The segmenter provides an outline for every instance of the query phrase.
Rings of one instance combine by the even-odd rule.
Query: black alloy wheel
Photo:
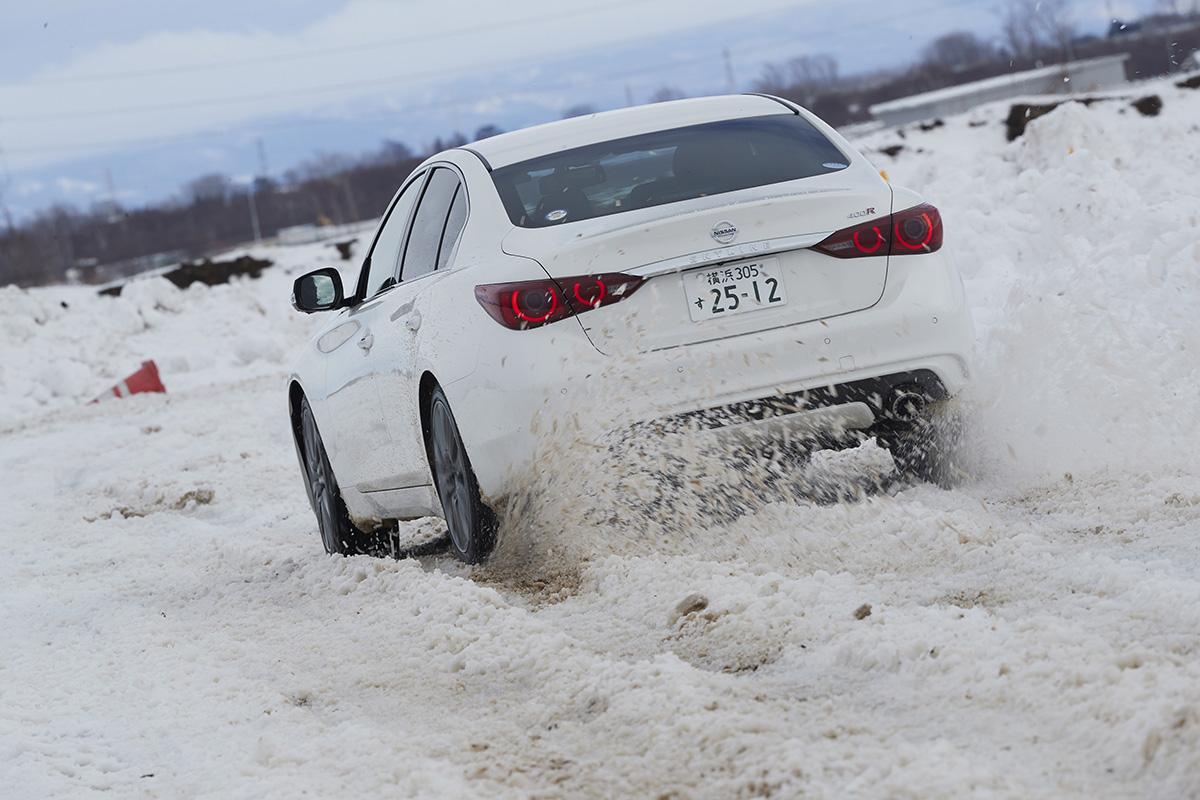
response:
[[[442,505],[454,555],[465,563],[476,564],[485,560],[494,546],[497,524],[494,513],[482,502],[477,481],[447,399],[440,387],[435,387],[430,400],[427,433],[436,489]]]
[[[306,398],[302,398],[300,408],[301,441],[305,476],[314,511],[317,517],[321,537],[326,552],[331,554],[352,555],[361,552],[363,534],[352,524],[341,496],[325,449],[311,409]]]

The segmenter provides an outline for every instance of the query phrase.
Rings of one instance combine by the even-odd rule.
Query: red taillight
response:
[[[943,245],[943,226],[939,212],[932,205],[922,205],[893,215],[893,230],[894,234],[892,251],[894,255],[914,253],[934,252]]]
[[[560,299],[557,287],[552,286],[536,286],[514,290],[510,293],[508,305],[515,319],[528,324],[543,324],[563,316],[560,312],[564,309],[564,305]]]
[[[836,232],[817,245],[815,249],[837,258],[853,258],[928,253],[938,251],[943,243],[943,226],[940,214],[933,205],[924,204],[894,214],[889,217],[880,218]]]
[[[581,313],[617,302],[629,296],[644,282],[643,278],[618,273],[599,274],[476,286],[475,295],[482,307],[498,322],[508,328],[521,330],[539,327]]]

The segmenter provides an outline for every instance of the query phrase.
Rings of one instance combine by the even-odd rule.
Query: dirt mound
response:
[[[235,277],[259,278],[264,270],[274,263],[268,259],[260,259],[247,255],[242,255],[237,258],[221,261],[206,259],[194,262],[185,262],[161,275],[180,289],[186,288],[195,283],[200,283],[210,286],[225,284]],[[126,284],[122,284],[100,290],[99,294],[107,296],[120,296]]]

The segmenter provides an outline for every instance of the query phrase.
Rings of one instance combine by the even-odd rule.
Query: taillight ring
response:
[[[599,291],[593,300],[588,300],[583,297],[580,291],[582,282],[578,281],[574,282],[573,289],[573,293],[575,298],[584,309],[595,308],[602,304],[607,294],[607,287],[603,281],[598,278],[593,278],[594,282]]]
[[[879,251],[882,247],[886,240],[884,235],[877,225],[870,228],[875,237],[875,243],[873,247],[867,247],[862,243],[861,238],[862,230],[856,230],[852,236],[852,240],[855,247],[859,252],[865,255],[870,255]]]
[[[895,230],[896,238],[902,247],[912,251],[922,250],[928,247],[934,236],[934,224],[928,212],[918,215],[901,219],[895,223]],[[912,241],[905,229],[910,222],[921,221],[923,229],[919,241]]]
[[[557,290],[551,286],[545,289],[550,298],[550,305],[545,314],[539,316],[528,313],[521,308],[519,299],[523,290],[514,290],[511,295],[511,309],[518,319],[531,324],[540,324],[546,322],[557,310],[560,302]]]

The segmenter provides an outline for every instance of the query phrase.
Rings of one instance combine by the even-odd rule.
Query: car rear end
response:
[[[502,326],[522,330],[577,323],[599,357],[572,358],[555,365],[552,381],[569,387],[572,404],[584,403],[600,426],[612,430],[650,421],[664,426],[676,422],[727,433],[869,429],[890,424],[920,403],[951,397],[967,382],[972,332],[959,277],[945,254],[940,214],[912,192],[892,188],[866,159],[827,126],[798,109],[657,132],[520,162],[492,173],[515,225],[502,242],[506,252],[536,260],[546,270],[546,280],[480,285],[477,299]]]

